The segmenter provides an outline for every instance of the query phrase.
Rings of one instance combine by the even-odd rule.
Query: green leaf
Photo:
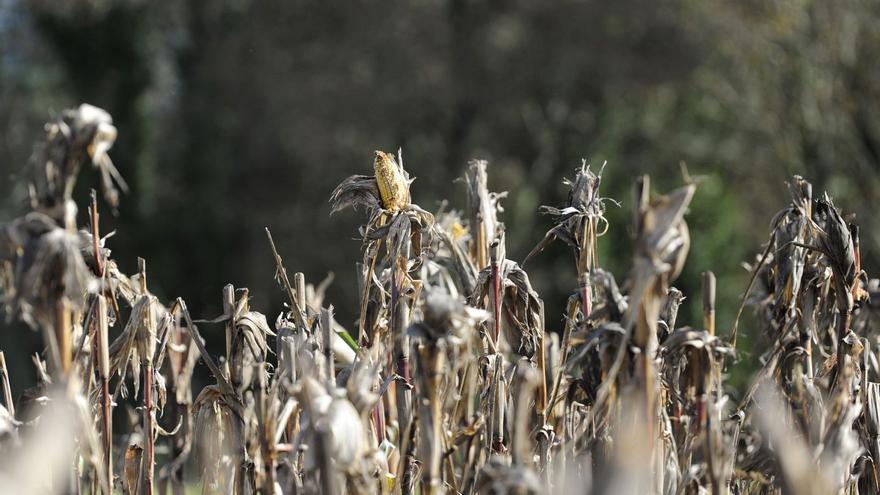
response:
[[[356,352],[360,351],[359,350],[359,346],[350,334],[346,331],[339,331],[335,333],[337,333],[350,348]]]

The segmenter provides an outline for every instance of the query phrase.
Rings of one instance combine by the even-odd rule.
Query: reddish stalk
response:
[[[714,336],[716,332],[716,321],[715,317],[716,313],[715,305],[716,293],[716,278],[713,272],[708,271],[703,273],[703,312],[704,326],[708,333]]]
[[[386,432],[385,424],[384,400],[379,400],[372,412],[372,419],[374,427],[377,444],[380,444],[384,441]]]
[[[95,272],[98,278],[102,278],[104,273],[103,262],[100,255],[101,251],[100,252],[99,232],[98,228],[99,216],[96,199],[96,194],[94,190],[91,190],[91,196],[90,214],[91,216],[91,229],[93,249],[95,258],[96,268]]]
[[[580,254],[577,260],[577,265],[579,273],[579,283],[581,303],[581,310],[584,321],[586,321],[592,311],[590,270],[596,261],[593,256],[593,249],[592,245],[593,237],[593,220],[589,217],[585,217],[581,225]]]
[[[582,314],[585,322],[592,312],[591,301],[591,294],[590,275],[588,271],[581,274],[580,281],[580,293]]]

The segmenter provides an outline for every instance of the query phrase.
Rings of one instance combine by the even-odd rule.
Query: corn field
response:
[[[123,274],[111,254],[112,237],[102,235],[97,193],[88,204],[76,204],[73,191],[82,166],[98,171],[103,209],[116,210],[128,187],[109,157],[117,132],[107,111],[83,104],[48,122],[28,168],[29,210],[0,229],[0,293],[7,317],[22,320],[43,337],[44,351],[32,357],[38,385],[13,398],[5,357],[17,349],[0,351],[0,492],[11,493],[392,494],[654,493],[659,494],[880,494],[880,374],[874,318],[880,283],[861,270],[858,228],[805,179],[795,175],[787,185],[791,197],[772,218],[769,238],[747,264],[751,277],[731,329],[715,325],[715,275],[703,273],[701,294],[684,294],[673,285],[684,267],[690,246],[686,212],[701,180],[683,171],[682,186],[665,194],[654,193],[648,176],[635,179],[632,197],[620,202],[600,195],[603,170],[578,165],[558,206],[541,206],[552,226],[522,263],[507,259],[501,193],[487,190],[487,162],[471,161],[464,175],[467,203],[431,213],[416,204],[401,153],[375,152],[373,175],[351,175],[330,193],[328,213],[361,214],[362,259],[354,260],[360,297],[353,323],[337,322],[325,292],[329,281],[313,284],[284,259],[268,228],[266,255],[272,257],[284,311],[272,321],[250,305],[248,289],[228,285],[218,294],[224,309],[220,316],[195,319],[183,299],[161,301],[151,292],[163,282],[148,277],[148,261],[139,258],[137,273]],[[554,241],[570,247],[579,288],[568,298],[564,315],[549,315],[525,268]],[[734,390],[726,380],[737,359],[737,324],[743,311],[755,312],[755,330],[769,342],[746,391]],[[609,228],[630,229],[634,254],[627,274],[603,270],[596,248]],[[703,307],[700,328],[675,325],[684,297]],[[225,353],[211,355],[199,327],[225,329]],[[604,212],[609,203],[631,209],[632,225],[609,225]],[[198,391],[192,387],[195,368],[205,366],[214,382]],[[116,407],[129,411],[127,422],[113,421]]]

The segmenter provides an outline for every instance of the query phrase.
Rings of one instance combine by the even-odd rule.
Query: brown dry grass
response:
[[[546,331],[544,305],[522,265],[506,258],[499,194],[488,191],[486,162],[472,162],[465,175],[468,201],[464,208],[432,214],[413,202],[401,154],[376,153],[376,176],[357,175],[343,181],[331,196],[330,211],[363,206],[360,317],[350,330],[336,322],[321,285],[308,284],[300,272],[289,278],[278,246],[268,237],[287,307],[273,324],[251,307],[247,290],[227,286],[222,293],[223,314],[211,320],[194,320],[182,298],[164,303],[151,293],[145,261],[131,277],[120,272],[100,234],[97,201],[90,204],[90,225],[78,227],[72,189],[83,163],[100,169],[105,200],[115,209],[123,183],[108,156],[117,132],[106,112],[83,104],[50,122],[31,166],[31,211],[3,226],[0,242],[2,294],[6,310],[42,332],[47,350],[35,360],[40,384],[14,402],[3,355],[0,351],[0,485],[5,493],[80,492],[183,493],[186,482],[200,482],[202,493],[880,493],[880,388],[873,316],[880,289],[861,269],[857,226],[848,223],[827,196],[814,196],[811,185],[797,176],[790,182],[791,200],[774,218],[769,243],[750,268],[753,276],[742,302],[755,308],[760,331],[770,343],[747,394],[734,398],[724,379],[736,356],[736,324],[729,333],[715,325],[715,275],[704,273],[702,329],[675,326],[683,294],[673,286],[691,249],[685,213],[699,185],[685,175],[684,185],[664,196],[652,193],[648,176],[635,180],[632,225],[634,252],[630,272],[622,284],[601,267],[596,248],[608,226],[598,174],[585,165],[576,168],[567,200],[560,207],[541,207],[554,223],[526,260],[557,239],[572,248],[579,287],[569,298],[562,335]],[[208,353],[198,325],[223,325],[226,351],[219,357]],[[112,409],[126,406],[125,397],[141,406],[128,424],[112,425]],[[208,368],[216,383],[193,391],[192,373],[201,364]]]

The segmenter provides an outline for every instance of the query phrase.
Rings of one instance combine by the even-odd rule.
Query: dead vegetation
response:
[[[72,190],[82,164],[98,168],[106,202],[114,209],[125,185],[108,156],[117,132],[105,111],[84,104],[49,123],[31,164],[31,211],[4,225],[0,237],[0,286],[6,311],[43,333],[45,352],[34,357],[39,384],[14,401],[3,351],[0,355],[0,417],[1,485],[4,493],[183,493],[186,484],[198,483],[203,493],[848,493],[880,493],[880,380],[873,320],[880,287],[861,270],[858,227],[845,219],[827,195],[814,196],[811,184],[796,176],[789,185],[792,200],[774,217],[767,246],[748,268],[753,275],[742,301],[756,310],[759,333],[770,343],[745,395],[725,387],[725,377],[736,356],[737,323],[729,332],[715,324],[715,275],[704,273],[701,328],[675,325],[683,294],[673,286],[691,249],[685,214],[698,186],[686,176],[683,186],[664,195],[652,193],[648,176],[635,180],[632,205],[634,254],[629,275],[621,282],[600,266],[596,246],[608,226],[600,172],[578,166],[564,205],[540,208],[554,223],[526,260],[557,239],[572,248],[578,286],[569,299],[561,332],[548,331],[543,302],[522,265],[507,258],[500,202],[506,194],[488,191],[486,162],[472,162],[464,175],[468,201],[463,209],[431,213],[414,203],[401,154],[375,152],[375,176],[355,175],[343,181],[331,195],[330,211],[363,207],[363,257],[356,265],[361,292],[357,322],[340,325],[323,293],[329,281],[313,286],[299,273],[289,276],[278,247],[266,231],[286,309],[272,324],[250,305],[248,290],[227,285],[221,293],[224,313],[213,319],[193,319],[184,300],[160,301],[151,291],[144,259],[132,276],[121,274],[101,233],[94,195],[87,225],[78,225]],[[225,328],[225,353],[210,355],[198,326],[215,325]],[[198,391],[191,388],[193,371],[204,364],[215,382]],[[131,410],[127,424],[112,424],[113,408]]]

